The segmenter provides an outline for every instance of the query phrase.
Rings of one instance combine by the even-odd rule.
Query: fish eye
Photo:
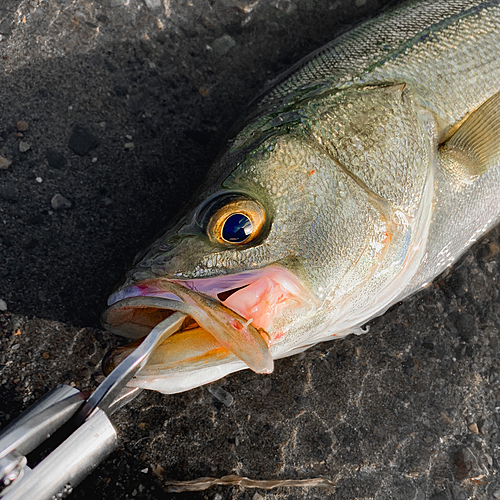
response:
[[[221,207],[210,217],[207,227],[207,233],[211,241],[231,245],[241,245],[246,244],[257,238],[261,234],[265,221],[265,213],[262,206],[254,200],[243,199],[238,199],[232,201]]]

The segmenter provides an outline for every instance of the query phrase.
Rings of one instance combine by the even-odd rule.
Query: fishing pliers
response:
[[[175,312],[152,329],[140,345],[108,375],[97,389],[88,397],[77,389],[68,385],[59,385],[49,392],[0,433],[0,500],[48,500],[64,498],[72,492],[75,486],[96,468],[118,445],[117,433],[109,417],[138,395],[143,389],[126,387],[128,383],[145,363],[155,348],[169,336],[179,329],[186,317],[183,313]],[[63,435],[62,441],[52,452],[33,467],[28,466],[27,455],[37,449],[51,437],[56,438],[59,434]]]

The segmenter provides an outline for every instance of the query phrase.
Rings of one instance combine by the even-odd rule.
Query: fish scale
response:
[[[282,81],[272,88],[259,103],[259,108],[263,109],[270,104],[274,107],[281,105],[281,101],[302,86],[319,83],[323,80],[331,86],[340,87],[346,84],[350,85],[358,79],[368,81],[374,66],[391,66],[393,60],[408,47],[425,43],[432,31],[437,32],[447,25],[456,23],[456,17],[485,10],[495,16],[498,2],[452,1],[442,2],[407,2],[394,9],[382,14],[376,18],[368,21],[336,39],[308,57],[284,77]],[[466,41],[467,33],[463,33],[461,40]]]
[[[414,46],[406,48],[402,54],[395,58],[377,66],[373,71],[362,76],[360,82],[380,82],[400,79],[408,84],[420,98],[423,105],[436,116],[438,124],[438,133],[440,137],[452,126],[500,90],[500,61],[497,55],[499,39],[498,26],[500,22],[500,8],[496,2],[495,6],[489,6],[474,13],[471,17],[460,18],[433,36],[429,36]]]
[[[410,1],[349,31],[299,64],[260,100],[214,164],[205,184],[180,222],[163,235],[129,274],[126,283],[112,297],[104,317],[107,328],[130,337],[163,315],[153,308],[187,312],[185,301],[188,295],[215,318],[222,310],[226,316],[225,331],[218,333],[215,320],[200,329],[195,343],[192,332],[178,331],[155,359],[154,368],[145,366],[131,384],[168,393],[184,391],[247,367],[261,372],[262,359],[277,359],[303,351],[315,343],[362,331],[362,325],[431,281],[500,219],[500,58],[496,57],[500,40],[500,2],[457,1]],[[251,239],[227,241],[218,232],[235,213],[250,229]],[[231,328],[252,325],[253,339],[265,338],[257,351]],[[159,293],[157,283],[171,283],[163,288],[175,294]],[[187,296],[179,286],[191,290]]]

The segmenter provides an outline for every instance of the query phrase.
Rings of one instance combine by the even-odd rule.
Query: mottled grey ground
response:
[[[58,382],[70,383],[81,389],[93,389],[102,379],[98,362],[117,338],[99,329],[99,315],[109,291],[124,273],[134,254],[159,232],[195,188],[217,152],[231,123],[245,110],[245,105],[281,71],[343,30],[387,5],[387,1],[307,0],[1,0],[0,15],[0,155],[13,163],[0,170],[0,300],[0,329],[0,422],[6,424]],[[122,447],[76,489],[73,499],[160,498],[227,500],[306,499],[486,500],[500,498],[500,378],[498,374],[500,313],[498,272],[500,232],[495,229],[434,284],[371,323],[368,335],[320,345],[300,356],[278,362],[270,377],[242,371],[210,386],[173,396],[145,393],[116,416]],[[336,486],[328,488],[280,488],[271,491],[220,485],[202,492],[167,493],[164,489],[169,480],[191,480],[202,476],[221,477],[232,473],[257,480],[327,478]],[[222,388],[235,399],[229,407],[212,395]]]

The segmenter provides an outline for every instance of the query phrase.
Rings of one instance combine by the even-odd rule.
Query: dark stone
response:
[[[0,22],[0,34],[5,36],[9,36],[11,33],[12,19],[9,17],[6,18]]]
[[[468,280],[467,282],[468,274],[468,269],[461,267],[462,268],[457,268],[447,281],[447,283],[452,291],[459,297],[463,297],[467,294],[468,290]]]
[[[25,248],[28,250],[32,250],[39,246],[39,242],[37,239],[33,238],[31,238],[26,244]]]
[[[35,214],[28,217],[27,222],[28,224],[33,225],[40,225],[44,223],[44,218],[42,215],[38,214]]]
[[[467,313],[462,313],[454,312],[449,315],[449,321],[453,326],[455,328],[458,335],[463,342],[469,342],[471,338],[477,333],[477,328],[474,317]]]
[[[455,468],[455,472],[456,478],[460,481],[462,481],[468,477],[469,472],[466,463],[464,455],[462,450],[458,450],[455,454],[454,460]]]
[[[210,135],[204,131],[200,130],[191,129],[185,131],[185,136],[203,146],[208,144],[210,140]]]
[[[95,19],[104,24],[108,24],[109,23],[109,19],[106,15],[102,14],[98,14]]]
[[[13,242],[7,237],[3,236],[4,237],[0,237],[0,242],[4,247],[9,248],[13,246]]]
[[[75,153],[82,156],[94,149],[99,145],[99,140],[95,137],[86,129],[80,125],[76,125],[73,129],[73,131],[68,144],[69,148]]]
[[[14,183],[10,182],[7,182],[0,186],[0,199],[2,199],[8,201],[17,201],[18,197],[18,191]]]
[[[429,350],[433,350],[435,346],[434,347],[434,343],[428,341],[424,341],[422,344],[422,347],[425,349]]]
[[[49,167],[59,169],[63,169],[66,165],[66,160],[63,154],[56,150],[51,148],[47,148],[45,153],[47,161],[48,161]]]
[[[115,85],[117,86],[114,86],[113,90],[116,96],[125,97],[127,96],[128,92],[128,91],[127,87],[119,85]]]
[[[450,500],[450,496],[448,495],[446,491],[439,491],[434,493],[433,493],[429,500]]]

